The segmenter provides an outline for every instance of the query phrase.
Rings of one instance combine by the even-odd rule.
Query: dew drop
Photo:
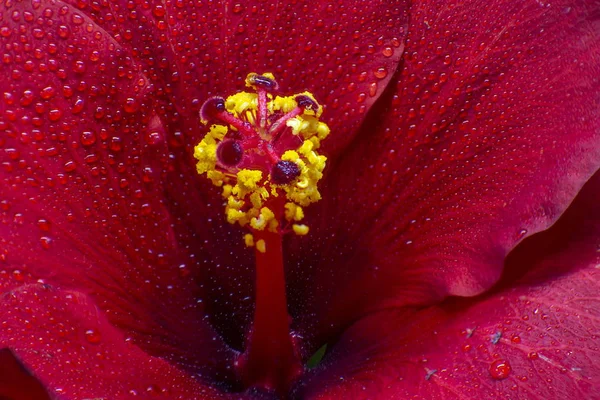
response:
[[[382,79],[386,77],[388,73],[387,70],[387,68],[383,67],[381,67],[374,71],[375,78]]]
[[[93,145],[96,141],[96,135],[94,132],[90,131],[85,131],[83,132],[82,132],[80,137],[80,141],[83,146],[89,146]]]
[[[139,105],[137,101],[133,98],[129,97],[131,98],[127,98],[124,105],[124,110],[128,113],[133,113],[137,111],[139,107]]]
[[[157,5],[153,8],[153,12],[154,16],[159,18],[164,16],[166,14],[166,10],[164,6],[162,5]]]
[[[73,161],[69,161],[65,163],[63,167],[66,172],[71,172],[75,170],[76,168],[76,163]]]
[[[520,229],[518,233],[518,237],[520,238],[524,237],[527,233],[528,231],[525,229]]]
[[[122,150],[122,141],[120,137],[116,137],[116,136],[112,138],[109,145],[110,150],[115,151],[113,152],[118,152]]]
[[[500,359],[496,360],[490,365],[489,372],[492,378],[499,380],[505,379],[509,376],[511,372],[511,368],[509,363],[505,360]]]
[[[159,132],[153,131],[155,132],[150,132],[146,137],[146,143],[149,145],[155,145],[159,144],[163,141],[163,137],[161,133]]]
[[[71,20],[75,25],[79,25],[83,24],[84,20],[84,18],[80,15],[75,13],[74,15],[73,13]]]
[[[85,72],[86,68],[85,63],[81,60],[77,60],[73,65],[73,71],[77,73],[82,74]]]
[[[178,272],[180,277],[184,278],[190,275],[191,271],[190,270],[186,265],[187,264],[180,264],[178,268]]]
[[[46,232],[50,230],[51,225],[49,221],[45,219],[39,219],[37,222],[38,228],[43,231]]]
[[[527,358],[531,360],[536,360],[540,357],[539,356],[537,352],[530,352],[529,354],[528,352]]]
[[[46,100],[52,98],[56,93],[55,87],[49,86],[41,90],[40,95],[41,98]]]
[[[369,95],[370,97],[374,97],[377,93],[378,89],[377,83],[375,82],[374,82],[369,85]]]
[[[101,335],[99,331],[95,329],[89,329],[85,331],[85,337],[88,343],[93,344],[97,344],[101,342]]]
[[[83,109],[85,104],[83,99],[79,98],[77,98],[73,105],[71,109],[71,111],[73,114],[77,114],[81,112]]]
[[[13,279],[17,281],[17,282],[21,282],[25,279],[22,272],[19,270],[14,270],[12,273]]]
[[[23,225],[24,223],[24,218],[23,214],[20,213],[16,213],[13,218],[13,222],[17,225]]]
[[[51,111],[50,109],[48,116],[49,120],[54,122],[59,120],[62,116],[62,111],[59,109],[52,109]]]
[[[40,241],[42,248],[46,249],[50,249],[52,243],[52,239],[49,237],[48,237],[45,236],[40,238]]]
[[[391,57],[393,54],[393,50],[390,46],[386,47],[382,50],[382,54],[386,57]]]

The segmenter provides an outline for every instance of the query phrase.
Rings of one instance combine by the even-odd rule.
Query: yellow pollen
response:
[[[293,227],[293,231],[298,235],[304,235],[308,234],[309,230],[309,228],[307,225],[301,224],[294,224]]]
[[[327,158],[317,152],[322,142],[330,133],[329,127],[319,119],[324,109],[309,91],[290,96],[275,96],[269,92],[278,87],[272,74],[268,73],[260,75],[253,73],[246,78],[246,86],[258,93],[240,92],[220,100],[220,114],[213,118],[210,114],[204,117],[211,121],[200,121],[209,126],[208,132],[194,150],[197,173],[206,175],[214,185],[222,188],[221,193],[225,203],[226,220],[230,223],[248,227],[253,231],[268,231],[278,233],[293,232],[297,235],[307,235],[310,227],[300,223],[304,218],[304,208],[322,198],[317,186],[323,174]],[[250,232],[243,237],[247,247],[256,246],[258,251],[266,252],[264,240],[255,241]],[[276,163],[284,163],[280,171],[292,174],[274,180]],[[225,162],[222,155],[227,150],[234,161]],[[224,146],[225,150],[220,150],[219,146],[226,141],[230,147]],[[302,96],[302,107],[296,101]],[[290,170],[290,161],[297,167]],[[232,122],[232,117],[239,123]]]
[[[266,253],[266,244],[264,240],[261,239],[256,242],[256,249],[260,252],[262,253]]]
[[[245,245],[248,247],[253,247],[254,245],[254,238],[252,234],[248,233],[249,234],[245,234],[244,237]]]

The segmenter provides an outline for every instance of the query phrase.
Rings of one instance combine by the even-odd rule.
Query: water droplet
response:
[[[24,277],[21,271],[19,270],[14,270],[12,273],[13,278],[18,282],[20,282],[24,281]]]
[[[387,68],[383,67],[381,67],[374,71],[375,78],[382,79],[386,77],[388,73],[387,70]]]
[[[91,344],[97,344],[101,342],[101,335],[99,331],[95,329],[89,329],[85,331],[85,337],[87,341]]]
[[[149,133],[146,138],[146,143],[149,145],[155,145],[159,144],[163,141],[163,137],[161,133],[156,131]]]
[[[39,229],[46,232],[50,230],[51,225],[49,221],[45,219],[39,219],[37,223]]]
[[[186,264],[180,264],[178,268],[179,276],[183,278],[189,276],[191,272],[187,267]]]
[[[131,98],[127,98],[124,105],[124,108],[127,113],[133,113],[138,110],[139,106],[138,102],[133,98],[129,97]]]
[[[85,131],[81,133],[80,140],[83,146],[89,146],[93,145],[96,141],[96,135],[94,132],[90,131]]]
[[[49,86],[47,87],[46,87],[40,91],[40,96],[41,98],[46,100],[51,98],[55,95],[56,91],[54,87],[50,86]]]
[[[76,163],[73,161],[69,161],[65,163],[63,167],[66,172],[71,172],[75,170],[76,168]]]
[[[59,109],[52,109],[51,111],[50,109],[48,116],[49,120],[54,122],[59,120],[62,116],[62,111]]]
[[[382,50],[382,54],[386,57],[391,57],[393,54],[393,50],[390,46],[386,47]]]
[[[375,82],[374,82],[369,85],[369,95],[370,97],[374,97],[377,93],[378,89],[377,83]]]
[[[536,360],[540,357],[539,356],[537,352],[530,352],[529,354],[528,352],[527,358],[531,360]]]
[[[50,248],[52,243],[52,239],[49,237],[48,237],[45,236],[40,238],[40,242],[42,246],[44,249],[48,249]]]
[[[73,71],[79,74],[83,74],[85,72],[86,68],[85,63],[81,60],[77,60],[73,65]]]
[[[518,233],[518,237],[520,238],[524,237],[527,233],[528,231],[525,229],[520,229]]]
[[[122,150],[122,141],[120,137],[113,137],[111,140],[109,147],[111,151],[118,152]]]
[[[83,24],[84,20],[84,18],[80,15],[76,13],[75,12],[72,16],[71,20],[75,25],[79,25]]]
[[[156,5],[153,9],[153,14],[154,16],[159,18],[164,16],[166,13],[165,7],[162,5]]]
[[[507,360],[500,359],[496,360],[490,365],[489,372],[492,377],[499,380],[506,379],[510,375],[511,369],[510,365]]]
[[[13,222],[17,225],[23,225],[24,223],[24,218],[23,214],[19,213],[17,213],[14,215]]]

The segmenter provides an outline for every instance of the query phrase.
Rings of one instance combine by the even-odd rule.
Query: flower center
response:
[[[254,89],[256,93],[240,92],[227,98],[215,97],[208,99],[201,108],[200,116],[203,123],[211,125],[208,133],[195,149],[194,156],[198,160],[197,167],[198,174],[205,174],[217,186],[222,187],[226,204],[225,211],[228,222],[245,226],[249,225],[252,230],[279,233],[293,232],[299,235],[308,234],[308,226],[298,223],[304,218],[303,207],[321,199],[317,186],[327,159],[316,152],[329,133],[328,125],[318,121],[323,109],[309,92],[286,97],[274,96],[272,92],[279,88],[272,74],[267,73],[262,75],[251,73],[246,79],[246,85]],[[246,237],[246,245],[254,245],[254,241]]]
[[[207,176],[215,186],[222,187],[227,222],[250,229],[244,236],[246,246],[255,248],[256,273],[254,323],[246,336],[246,347],[234,364],[245,387],[258,387],[284,394],[303,369],[296,342],[289,329],[283,261],[282,236],[288,233],[305,236],[309,230],[307,225],[300,223],[304,218],[304,207],[322,198],[317,187],[327,159],[316,151],[329,133],[329,127],[319,120],[323,109],[309,92],[286,97],[274,95],[279,87],[272,74],[250,73],[246,79],[246,85],[253,89],[255,93],[241,92],[227,98],[213,97],[206,101],[200,111],[201,122],[210,126],[208,133],[195,148],[194,155],[197,160],[197,172]]]

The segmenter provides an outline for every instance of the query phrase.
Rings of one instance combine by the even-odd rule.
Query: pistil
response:
[[[255,252],[256,266],[256,284],[254,320],[248,338],[245,351],[240,355],[236,367],[246,387],[259,387],[281,393],[285,392],[289,385],[302,371],[302,363],[290,333],[286,296],[283,262],[282,234],[262,231],[254,234],[257,243]]]
[[[282,237],[286,234],[307,235],[310,227],[300,223],[304,216],[303,208],[321,198],[317,185],[322,175],[327,158],[317,153],[320,143],[330,133],[327,125],[318,121],[323,109],[309,92],[286,97],[273,96],[279,87],[272,74],[260,74],[250,73],[245,82],[255,93],[240,92],[226,98],[214,97],[207,100],[200,111],[200,120],[211,128],[195,149],[198,173],[205,174],[216,186],[221,187],[227,221],[250,230],[244,236],[244,245],[255,248],[256,274],[254,320],[245,340],[245,348],[234,365],[245,388],[258,387],[284,395],[293,380],[301,373],[303,366],[291,331],[286,299]]]

